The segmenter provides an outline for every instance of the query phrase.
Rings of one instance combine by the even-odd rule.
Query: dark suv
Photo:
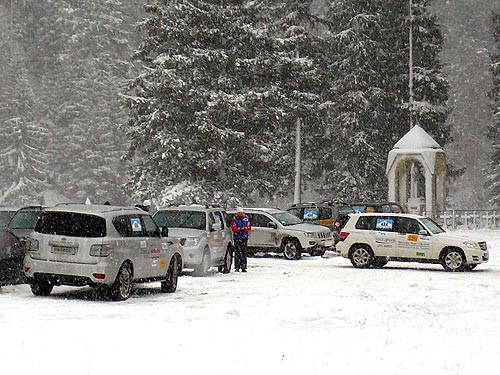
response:
[[[398,204],[394,202],[357,202],[349,204],[356,213],[363,213],[367,212],[368,213],[372,212],[379,213],[405,213],[405,210]]]
[[[42,207],[38,206],[24,207],[16,211],[6,227],[0,227],[0,285],[24,283],[25,279],[22,269],[23,260],[25,253],[25,242],[27,237],[32,233],[37,222],[42,212]]]
[[[343,203],[335,202],[323,202],[319,203],[309,202],[308,203],[294,204],[287,209],[288,212],[296,216],[306,222],[325,226],[331,229],[336,243],[340,240],[340,231],[347,222],[349,218],[349,214],[354,212],[351,206]]]

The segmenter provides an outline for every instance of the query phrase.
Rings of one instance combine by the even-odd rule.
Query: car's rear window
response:
[[[88,237],[93,238],[106,236],[106,220],[103,218],[95,215],[67,212],[45,212],[40,219],[35,227],[35,231],[40,233],[77,237]]]

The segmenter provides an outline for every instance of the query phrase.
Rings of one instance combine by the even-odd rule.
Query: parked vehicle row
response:
[[[53,207],[25,207],[16,211],[5,228],[0,228],[0,284],[28,282],[34,295],[49,295],[55,286],[64,285],[97,287],[108,293],[113,300],[124,300],[130,296],[133,282],[161,281],[161,291],[170,293],[176,290],[179,276],[184,267],[194,269],[196,274],[206,275],[212,266],[217,267],[219,272],[228,273],[232,270],[233,244],[231,221],[237,210],[225,210],[217,205],[175,205],[159,209],[154,216],[140,208],[103,205],[61,204]],[[294,205],[286,211],[267,208],[246,208],[245,212],[253,225],[248,241],[248,253],[265,252],[281,253],[289,260],[299,259],[303,253],[322,256],[327,249],[335,249],[336,233],[340,229],[336,251],[342,256],[349,259],[355,268],[383,267],[390,261],[408,261],[440,264],[448,271],[473,270],[477,265],[489,261],[489,252],[485,241],[459,237],[448,234],[432,220],[421,216],[401,213],[355,213],[350,205],[328,202],[317,204],[313,203]]]

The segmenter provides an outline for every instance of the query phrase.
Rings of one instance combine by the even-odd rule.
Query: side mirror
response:
[[[419,230],[418,234],[424,236],[426,236],[430,234],[424,229],[420,229],[422,230]]]
[[[218,231],[222,229],[222,224],[220,223],[214,223],[212,226],[212,230]]]
[[[162,227],[160,228],[161,236],[164,237],[168,237],[169,235],[168,227]]]
[[[274,229],[277,229],[277,224],[275,222],[271,221],[269,222],[268,222],[267,226]]]

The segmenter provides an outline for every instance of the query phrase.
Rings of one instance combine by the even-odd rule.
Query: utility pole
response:
[[[298,204],[301,203],[301,129],[300,118],[298,118],[296,122],[296,141],[295,164],[295,179],[294,200],[294,204]]]

